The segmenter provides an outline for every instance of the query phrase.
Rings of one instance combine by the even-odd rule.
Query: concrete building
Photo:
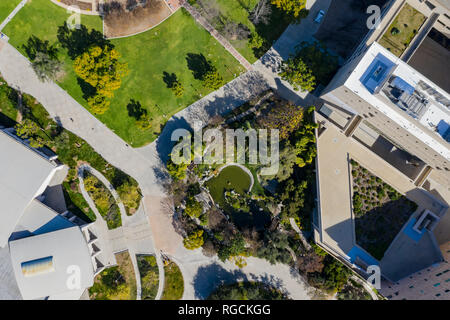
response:
[[[383,13],[379,28],[371,30],[349,59],[343,65],[329,85],[321,93],[322,104],[315,117],[321,126],[317,133],[318,141],[317,171],[318,185],[318,211],[314,218],[315,240],[331,253],[353,267],[364,276],[367,265],[378,265],[385,280],[383,287],[405,286],[411,274],[422,272],[432,265],[438,269],[447,266],[448,255],[443,251],[450,238],[450,216],[449,212],[450,194],[450,96],[448,91],[448,63],[440,63],[448,58],[449,51],[445,46],[450,30],[449,4],[445,1],[396,0],[391,2]],[[393,241],[379,262],[357,244],[352,203],[352,185],[350,159],[355,159],[371,172],[416,203],[418,207]],[[423,13],[426,19],[407,48],[398,57],[379,44],[381,39],[406,4]],[[449,299],[448,288],[434,298]],[[414,297],[420,299],[420,294]]]
[[[60,185],[67,174],[67,168],[59,163],[56,156],[46,149],[33,149],[27,143],[16,136],[13,129],[0,129],[0,218],[2,222],[0,226],[0,299],[79,299],[93,283],[94,275],[98,268],[95,264],[95,256],[99,250],[93,250],[93,236],[89,229],[90,225],[70,213],[66,208]]]

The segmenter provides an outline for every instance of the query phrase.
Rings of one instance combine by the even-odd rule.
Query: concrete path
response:
[[[109,162],[135,178],[138,182],[144,195],[142,207],[122,229],[129,247],[134,245],[140,250],[146,250],[157,255],[158,266],[161,266],[160,250],[176,258],[182,268],[193,271],[183,276],[192,280],[200,266],[211,264],[214,259],[196,255],[182,246],[182,238],[176,231],[172,223],[173,206],[162,185],[167,181],[164,165],[172,145],[170,138],[173,129],[192,126],[195,120],[201,120],[205,123],[212,117],[225,114],[268,88],[273,88],[285,98],[302,105],[308,105],[316,100],[308,94],[294,92],[290,86],[278,77],[276,67],[287,54],[295,51],[295,44],[310,39],[319,27],[312,24],[312,14],[299,24],[290,26],[269,52],[255,64],[253,69],[173,116],[166,125],[160,137],[150,145],[137,149],[132,148],[97,119],[56,84],[40,82],[27,59],[9,44],[0,41],[0,72],[9,85],[33,96],[45,107],[51,116],[64,127],[84,139]],[[269,268],[265,260],[252,258],[246,270],[258,270],[259,274],[270,275],[272,271],[277,273],[280,268]],[[309,7],[324,9],[329,5],[330,0],[308,1]],[[293,294],[299,297],[305,297],[305,285],[298,285],[294,291],[295,285],[291,283]],[[187,281],[186,297],[193,297],[193,281]],[[288,279],[292,279],[288,271],[280,274],[286,284],[290,283]],[[200,259],[201,265],[192,264],[193,259]],[[160,281],[164,280],[160,267]],[[117,245],[122,245],[120,241],[116,241]]]
[[[28,0],[22,0],[16,7],[8,16],[5,20],[0,23],[0,33],[4,28],[14,17],[20,10],[24,7]]]

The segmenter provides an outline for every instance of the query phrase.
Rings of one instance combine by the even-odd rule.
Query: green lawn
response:
[[[165,277],[164,290],[162,295],[161,300],[179,300],[182,298],[184,290],[184,282],[182,274],[178,266],[174,262],[170,262],[164,266]]]
[[[245,70],[223,47],[202,28],[184,10],[180,10],[159,26],[149,31],[133,37],[111,40],[122,56],[122,60],[128,63],[130,74],[123,79],[122,87],[116,91],[109,110],[98,118],[134,147],[142,146],[155,140],[166,120],[176,113],[212,91],[202,86],[202,82],[194,78],[192,71],[187,67],[186,54],[203,54],[218,70],[227,83]],[[4,33],[10,37],[10,42],[24,54],[22,46],[30,36],[34,35],[43,40],[57,42],[57,30],[68,18],[66,11],[47,0],[33,0],[26,5],[5,29]],[[66,65],[66,75],[59,84],[87,109],[88,107],[72,67],[72,62],[65,49],[61,55]],[[136,120],[128,114],[127,107],[131,99],[139,102],[151,114],[153,127],[145,132],[136,128]],[[163,72],[174,73],[185,88],[184,96],[176,98],[163,80]],[[99,17],[83,15],[80,22],[89,29],[102,30],[102,23]]]
[[[411,42],[426,19],[424,15],[406,3],[386,32],[380,40],[380,44],[397,56],[400,57],[405,50],[406,50]]]
[[[240,194],[247,193],[251,183],[251,180],[247,173],[237,166],[228,166],[222,170],[218,176],[212,178],[208,181],[206,183],[211,195],[216,203],[217,203],[223,208],[225,207],[226,201],[225,203],[224,192],[227,190],[233,190]]]
[[[21,1],[22,0],[0,0],[0,23],[4,21],[4,20],[13,10]]]

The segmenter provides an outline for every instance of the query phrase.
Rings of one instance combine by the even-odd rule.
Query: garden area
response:
[[[143,146],[155,140],[170,117],[212,91],[240,75],[245,69],[226,50],[182,8],[161,24],[147,32],[132,37],[110,40],[104,39],[102,32],[102,22],[99,16],[81,15],[81,29],[70,30],[65,24],[69,16],[64,9],[47,0],[34,0],[29,2],[6,27],[3,32],[10,37],[10,43],[15,47],[35,65],[38,54],[52,61],[52,67],[59,71],[47,74],[77,101],[133,147]],[[113,74],[105,78],[104,82],[96,82],[96,78],[103,69],[101,64],[91,66],[88,62],[90,58],[107,64],[114,70]]]
[[[400,57],[407,48],[416,35],[427,18],[421,13],[408,4],[405,4],[393,22],[389,27],[386,32],[380,40],[380,44],[388,50],[398,57]]]
[[[94,285],[89,290],[89,295],[91,300],[136,300],[137,292],[136,280],[133,266],[128,250],[115,255],[117,261],[117,265],[103,270],[94,280]]]
[[[272,4],[270,0],[248,0],[240,1],[218,0],[189,0],[188,2],[196,8],[208,22],[226,38],[233,46],[238,51],[251,63],[255,62],[270,49],[273,44],[282,34],[287,27],[293,20],[290,16]],[[303,14],[307,15],[306,9]]]
[[[102,173],[111,183],[118,193],[127,211],[131,214],[139,207],[142,196],[137,181],[109,163],[102,157],[88,144],[82,139],[57,124],[49,115],[45,108],[31,96],[21,93],[9,87],[0,76],[0,125],[7,127],[15,127],[19,136],[30,141],[30,145],[39,148],[48,148],[58,155],[58,160],[69,167],[69,172],[63,184],[63,190],[68,210],[87,222],[95,221],[96,217],[83,197],[79,185],[77,174],[79,166],[86,163]],[[21,95],[21,105],[17,104]]]
[[[137,259],[138,267],[140,275],[141,283],[141,300],[154,300],[158,292],[159,280],[159,270],[157,264],[156,257],[153,255],[137,255]]]
[[[367,169],[363,167],[354,160],[351,160],[352,173],[353,179],[353,210],[355,218],[355,224],[356,240],[359,245],[370,253],[374,257],[380,261],[383,257],[385,252],[403,226],[409,219],[412,213],[416,211],[417,205],[398,192],[379,178],[371,174]]]
[[[83,180],[85,189],[88,193],[90,197],[93,201],[100,214],[106,222],[109,230],[114,229],[122,226],[122,222],[120,210],[118,206],[114,197],[105,185],[96,177],[90,173],[85,170]]]
[[[213,292],[208,298],[208,300],[290,300],[284,293],[273,287],[260,282],[248,281],[244,282],[239,282],[232,284],[222,285]]]
[[[164,263],[164,269],[165,277],[164,290],[162,295],[161,300],[179,300],[183,297],[184,289],[184,281],[183,276],[178,266],[172,261],[166,260]]]

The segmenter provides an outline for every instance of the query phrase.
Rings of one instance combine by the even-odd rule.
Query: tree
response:
[[[287,234],[279,232],[266,232],[264,235],[264,244],[258,249],[257,254],[258,256],[267,260],[272,264],[277,263],[275,262],[288,263],[291,259],[290,253],[286,249],[289,245],[288,238]]]
[[[203,211],[203,207],[201,203],[197,201],[194,197],[189,197],[186,202],[186,205],[185,212],[189,217],[194,218],[199,218]]]
[[[204,234],[203,236],[204,231],[203,230],[199,230],[189,234],[189,236],[185,238],[184,237],[183,243],[186,249],[190,250],[194,250],[201,247],[204,243]]]
[[[23,139],[28,139],[29,143],[29,145],[33,148],[40,148],[44,146],[45,142],[43,138],[38,135],[40,128],[34,121],[27,119],[26,119],[20,123],[16,124],[15,129],[18,136]]]
[[[99,95],[95,95],[93,96],[88,98],[88,103],[91,108],[92,112],[96,114],[103,114],[109,109],[110,101],[109,101],[104,97],[106,96]]]
[[[144,131],[150,129],[152,125],[151,124],[151,120],[150,116],[146,113],[143,113],[136,122],[136,124],[138,128]]]
[[[166,165],[168,172],[173,179],[176,180],[184,180],[186,177],[186,171],[188,166],[189,165],[184,163],[180,164],[175,164],[170,157]]]
[[[58,75],[62,70],[63,66],[62,62],[56,59],[51,58],[48,54],[37,51],[35,59],[31,62],[33,70],[35,71],[40,81],[44,82],[53,80],[53,81],[57,79]]]
[[[317,83],[325,85],[331,80],[335,73],[338,67],[338,57],[328,52],[326,47],[321,43],[317,41],[312,43],[303,41],[296,49],[296,53],[295,57],[300,60],[304,62],[307,67],[311,71],[315,78]]]
[[[213,69],[206,73],[203,79],[203,83],[205,87],[215,90],[220,89],[218,88],[222,87],[224,81],[222,77],[219,73],[214,67]]]
[[[249,44],[251,48],[256,49],[258,49],[262,47],[264,43],[264,39],[256,32],[253,32],[251,35]]]
[[[291,16],[296,19],[302,17],[301,12],[305,9],[306,5],[306,0],[271,0],[271,3]]]
[[[176,97],[181,97],[184,93],[184,88],[182,84],[178,81],[176,81],[171,88],[172,91]]]
[[[102,47],[93,45],[88,50],[77,57],[74,62],[74,69],[76,74],[83,80],[95,89],[95,94],[88,98],[88,103],[95,114],[102,114],[108,110],[110,102],[105,99],[110,98],[114,96],[114,91],[121,87],[122,78],[128,74],[128,67],[126,63],[119,62],[119,53],[114,49],[107,45]]]
[[[221,247],[218,252],[218,256],[220,260],[224,262],[230,258],[244,254],[246,250],[245,247],[245,241],[244,237],[240,234],[238,234],[238,235],[231,239],[228,244]]]
[[[131,183],[127,181],[117,188],[117,192],[124,205],[125,206],[129,208],[137,209],[139,205],[139,202],[141,198],[141,196],[139,192],[138,186]]]
[[[251,13],[250,12],[249,18],[255,26],[256,25],[262,23],[267,25],[268,24],[270,20],[270,16],[272,12],[272,8],[268,0],[260,0]]]
[[[312,72],[304,62],[301,58],[295,57],[287,59],[287,61],[283,61],[279,75],[284,80],[288,82],[293,86],[295,90],[307,91],[311,91],[315,88],[316,84],[316,79]]]
[[[269,110],[259,117],[257,121],[260,126],[265,129],[279,129],[279,136],[281,140],[287,139],[291,134],[293,132],[299,128],[301,124],[303,116],[303,108],[290,103],[283,103],[283,104],[275,106]]]

